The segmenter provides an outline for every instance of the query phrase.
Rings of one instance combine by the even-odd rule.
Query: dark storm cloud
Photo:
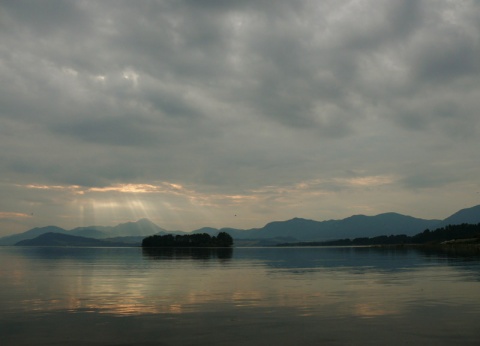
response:
[[[414,189],[436,188],[443,187],[456,180],[452,177],[444,176],[444,174],[440,172],[440,174],[437,173],[433,174],[429,173],[423,174],[419,174],[406,177],[401,181],[407,188]]]
[[[81,139],[88,142],[116,145],[135,146],[137,145],[150,146],[155,144],[159,138],[157,133],[153,131],[149,131],[148,125],[142,124],[142,120],[129,118],[125,119],[111,118],[106,118],[93,121],[85,121],[81,120],[77,122],[73,121],[53,127],[54,131],[60,134],[67,134]]]
[[[270,211],[278,204],[288,210],[285,194],[292,193],[292,210],[307,202],[306,210],[314,210],[317,202],[337,205],[346,199],[341,195],[365,188],[372,194],[371,204],[381,200],[378,190],[390,188],[403,196],[420,187],[463,190],[477,184],[478,154],[480,71],[480,4],[475,1],[333,1],[222,1],[218,0],[150,1],[24,1],[0,1],[0,133],[2,181],[26,186],[30,184],[96,186],[174,182],[192,187],[189,191],[201,191],[202,204],[209,193],[231,195],[248,202],[256,192],[265,197]],[[350,203],[353,209],[365,203],[361,197]]]
[[[1,27],[6,28],[10,25],[16,29],[27,29],[36,35],[42,36],[51,34],[58,30],[60,31],[67,27],[83,27],[88,18],[85,12],[81,11],[74,1],[52,0],[44,0],[40,2],[36,1],[22,0],[6,0],[2,2],[2,10],[7,14],[1,17],[4,21]]]

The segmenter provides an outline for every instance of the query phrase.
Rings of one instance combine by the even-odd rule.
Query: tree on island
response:
[[[231,247],[233,244],[233,239],[227,232],[221,232],[215,237],[205,233],[198,234],[174,235],[170,234],[164,235],[155,235],[144,238],[142,242],[142,247]]]

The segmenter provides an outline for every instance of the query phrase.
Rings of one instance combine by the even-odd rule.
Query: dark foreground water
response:
[[[298,345],[480,345],[480,261],[479,257],[412,250],[391,250],[367,248],[238,248],[228,251],[171,250],[146,252],[139,248],[26,248],[0,247],[0,345]]]

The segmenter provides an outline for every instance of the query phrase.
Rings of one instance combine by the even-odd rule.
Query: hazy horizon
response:
[[[425,219],[442,219],[459,210],[480,204],[480,116],[480,3],[476,1],[332,1],[210,1],[66,1],[0,1],[0,147],[0,237],[44,225],[56,225],[66,229],[94,225],[113,225],[146,217],[164,229],[188,231],[206,226],[248,229],[295,217],[317,220],[340,219],[356,214],[375,215],[390,211]]]
[[[115,224],[95,224],[83,226],[78,226],[67,228],[62,227],[56,224],[38,225],[24,231],[28,231],[35,228],[59,227],[67,231],[71,231],[78,228],[101,227],[112,227],[119,226],[124,224],[141,222],[143,219],[153,223],[157,226],[168,232],[181,232],[188,233],[205,228],[215,228],[219,230],[231,228],[241,230],[246,230],[259,229],[271,223],[288,221],[299,217],[294,217],[289,219],[271,220],[264,224],[246,228],[237,228],[226,226],[214,227],[209,225],[205,225],[192,229],[168,229],[147,218],[141,218],[134,220],[127,220],[127,221]],[[325,219],[321,220],[313,219],[306,219],[319,222],[328,221],[340,221],[349,217],[362,216],[373,217],[391,213],[398,214],[394,211],[387,212],[373,215],[358,214],[346,216],[345,218],[333,219]],[[462,210],[480,206],[480,205],[460,209],[446,216],[441,218],[424,219],[422,220],[431,221],[442,221]],[[3,235],[0,237],[23,233],[23,231]],[[412,217],[418,219],[422,219],[413,215],[406,215],[400,214],[407,217]]]

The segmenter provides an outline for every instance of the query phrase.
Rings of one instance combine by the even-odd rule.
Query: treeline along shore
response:
[[[328,241],[314,242],[308,242],[286,243],[280,244],[277,246],[356,246],[379,245],[444,245],[467,244],[472,244],[480,247],[480,223],[476,224],[463,224],[457,225],[449,225],[445,227],[439,228],[432,231],[428,229],[413,236],[401,235],[387,235],[372,237],[363,237],[351,239],[341,239]]]
[[[179,235],[174,235],[170,234],[164,235],[155,235],[144,238],[142,242],[142,247],[231,247],[233,244],[233,239],[227,232],[221,232],[216,236],[211,236],[206,233]]]

